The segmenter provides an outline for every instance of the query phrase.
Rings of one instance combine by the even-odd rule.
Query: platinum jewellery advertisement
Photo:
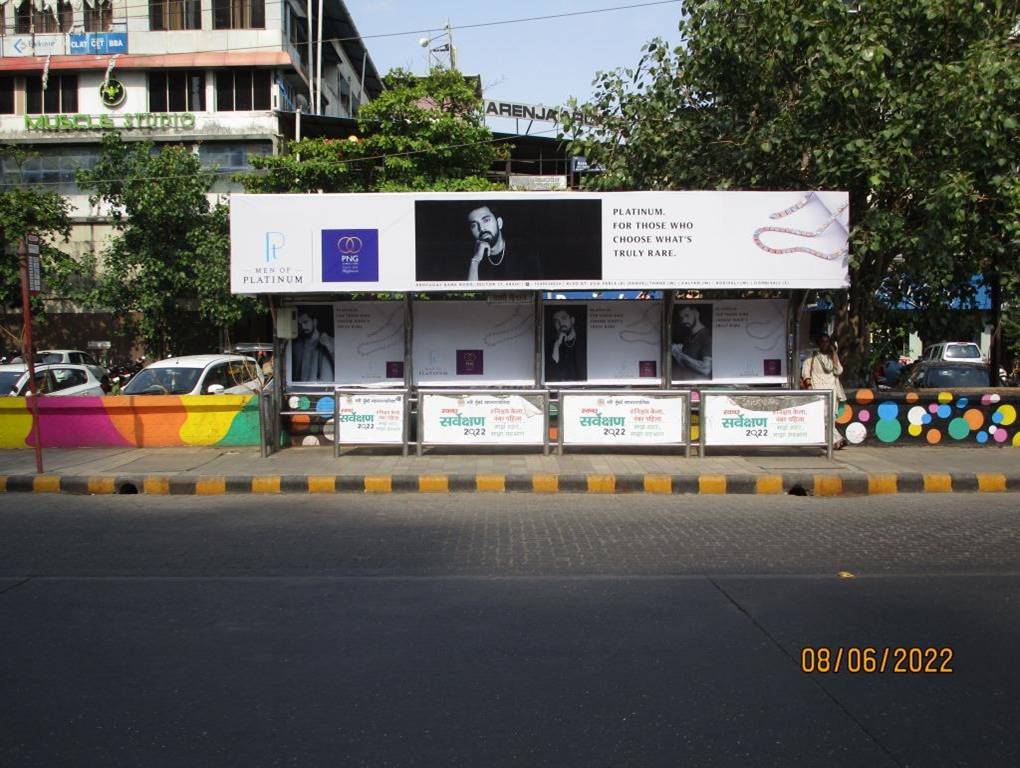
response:
[[[419,397],[419,439],[422,444],[453,445],[544,445],[546,441],[547,396],[543,393],[501,393],[489,392],[467,393],[421,391]]]
[[[786,346],[788,302],[784,299],[743,300],[689,301],[678,300],[673,306],[670,345],[671,376],[674,384],[703,385],[707,383],[757,383],[783,385],[787,380],[787,353]]]
[[[562,445],[612,446],[621,445],[685,445],[688,441],[686,436],[688,425],[687,408],[689,395],[685,392],[663,390],[656,392],[639,391],[611,392],[566,391],[561,393],[559,427]]]
[[[793,446],[828,445],[832,424],[832,395],[830,391],[800,392],[765,390],[747,392],[703,391],[701,393],[701,442],[707,446]]]
[[[543,353],[545,381],[556,388],[578,385],[656,384],[660,382],[662,306],[660,301],[608,301],[566,301],[546,302],[544,306],[543,328],[544,346]]]
[[[535,382],[535,312],[533,302],[504,304],[479,301],[424,301],[414,303],[413,383],[430,386],[533,386]]]
[[[231,199],[231,290],[237,294],[357,291],[529,290],[610,289],[842,288],[848,285],[848,195],[844,192],[707,192],[587,193],[561,192],[425,193],[293,195],[233,195]]]

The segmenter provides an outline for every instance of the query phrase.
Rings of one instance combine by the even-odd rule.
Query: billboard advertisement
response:
[[[297,293],[355,291],[536,290],[800,288],[842,288],[848,284],[848,194],[841,192],[711,192],[632,192],[610,193],[540,192],[348,194],[299,195],[233,195],[231,199],[231,290],[236,293]]]
[[[600,384],[604,385],[633,384],[656,385],[660,382],[662,306],[660,301],[596,301],[548,301],[544,306],[543,328],[544,348],[544,381],[552,388],[567,387],[580,384]]]
[[[678,301],[673,306],[670,351],[672,381],[676,384],[703,385],[707,383],[757,383],[782,385],[786,382],[787,366],[786,340],[787,328],[787,301],[783,299],[742,300]]]
[[[492,304],[481,301],[423,301],[415,304],[412,356],[413,364],[413,383],[417,385],[470,387],[487,386],[529,386],[535,384],[535,315],[533,303]]]

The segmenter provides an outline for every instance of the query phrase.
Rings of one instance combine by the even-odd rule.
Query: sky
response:
[[[485,98],[551,106],[562,104],[571,96],[583,101],[591,94],[595,72],[635,66],[641,57],[641,45],[656,36],[678,43],[677,24],[681,9],[681,2],[571,17],[459,30],[456,26],[637,4],[643,0],[521,0],[503,4],[449,0],[344,0],[380,74],[394,67],[404,67],[420,73],[426,69],[426,51],[417,42],[426,34],[418,33],[374,39],[371,35],[442,27],[448,20],[452,27],[461,72],[481,75]]]

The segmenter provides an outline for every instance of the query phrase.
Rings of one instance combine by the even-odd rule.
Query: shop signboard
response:
[[[405,407],[406,399],[404,393],[397,393],[378,391],[354,392],[340,390],[337,394],[338,402],[338,423],[336,427],[339,444],[375,444],[402,445],[405,440]]]
[[[547,422],[546,411],[547,395],[540,392],[459,392],[423,390],[419,392],[419,439],[422,444],[447,445],[545,445]]]
[[[367,291],[687,289],[838,289],[848,286],[848,195],[844,192],[760,192],[694,191],[594,193],[564,192],[420,193],[292,195],[233,195],[231,202],[231,289],[238,294]]]
[[[65,34],[15,34],[0,37],[2,44],[2,56],[7,57],[22,57],[62,55],[66,53]]]
[[[612,446],[642,445],[646,446],[687,445],[688,419],[688,392],[664,391],[654,392],[631,391],[613,392],[563,391],[560,396],[559,427],[562,445]]]
[[[93,33],[71,34],[68,37],[69,52],[74,55],[103,54],[128,54],[128,36],[126,32],[91,32]]]
[[[700,423],[702,445],[709,446],[828,446],[832,420],[832,394],[828,391],[788,391],[766,390],[736,392],[701,390]]]

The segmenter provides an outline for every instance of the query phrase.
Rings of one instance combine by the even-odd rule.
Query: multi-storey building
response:
[[[221,169],[219,191],[228,190],[231,174],[249,168],[249,155],[277,152],[281,139],[294,137],[294,110],[336,118],[351,117],[381,90],[381,81],[343,1],[314,2],[283,0],[0,0],[0,142],[26,146],[31,155],[20,164],[10,157],[2,159],[2,183],[41,183],[70,197],[76,215],[72,250],[87,249],[103,238],[101,218],[95,217],[75,183],[75,170],[94,164],[103,131],[115,130],[125,137],[193,145],[205,165]]]
[[[231,175],[250,168],[249,156],[278,152],[284,139],[293,138],[301,111],[307,135],[329,124],[344,124],[383,89],[377,72],[343,0],[19,0],[0,0],[0,142],[28,149],[27,157],[0,156],[0,185],[39,184],[66,195],[73,208],[72,240],[62,248],[76,255],[103,248],[111,227],[75,184],[75,171],[95,164],[103,132],[113,130],[126,139],[148,139],[158,143],[182,143],[194,147],[205,166],[219,169],[216,192],[232,190]],[[98,317],[89,336],[115,337]],[[77,322],[52,325],[80,328],[89,324],[84,317]],[[60,334],[67,343],[84,344],[86,339]]]

